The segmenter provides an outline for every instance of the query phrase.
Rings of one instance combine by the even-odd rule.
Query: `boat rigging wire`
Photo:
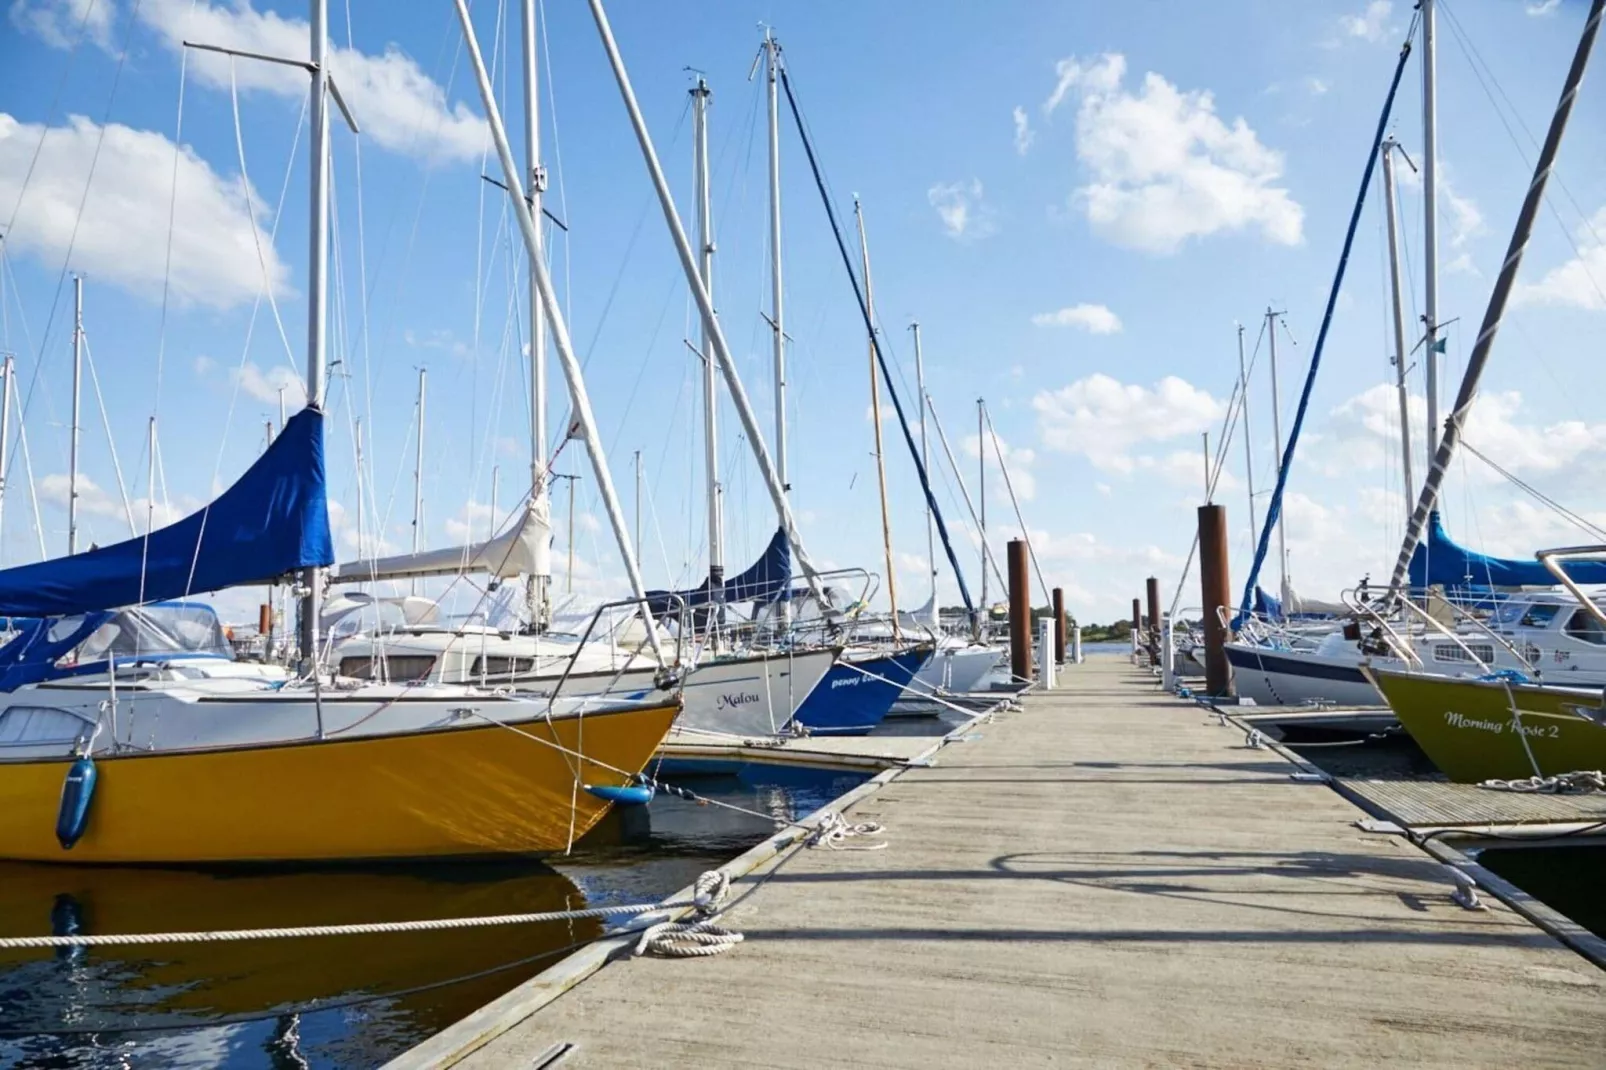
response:
[[[1406,65],[1412,51],[1412,41],[1420,13],[1414,12],[1367,155],[1359,192],[1347,228],[1338,264],[1288,440],[1284,447],[1277,478],[1246,583],[1239,610],[1232,622],[1232,630],[1237,630],[1250,615],[1255,587],[1281,513],[1288,474],[1306,415],[1354,240],[1379,155],[1379,150]]]
[[[1592,522],[1583,516],[1569,509],[1500,465],[1470,443],[1463,439],[1462,444],[1463,448],[1482,461],[1502,477],[1590,535],[1606,540],[1606,529]]]
[[[879,367],[908,449],[915,465],[926,500],[942,541],[965,607],[978,628],[980,623],[978,611],[967,586],[943,516],[931,488],[925,465],[921,458],[900,398],[896,390],[858,277],[854,271],[819,164],[791,83],[788,66],[779,67],[781,83],[798,131],[840,255],[849,277]]]

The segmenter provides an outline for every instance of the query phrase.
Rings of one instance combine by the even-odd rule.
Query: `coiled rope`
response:
[[[694,902],[700,918],[690,922],[663,922],[650,926],[643,932],[634,949],[634,955],[653,954],[662,957],[683,958],[712,956],[728,951],[744,940],[744,935],[713,923],[729,890],[730,878],[723,870],[705,872],[694,885]]]
[[[888,842],[882,839],[872,843],[854,844],[848,840],[860,837],[877,837],[884,834],[885,828],[878,822],[849,823],[837,812],[829,810],[805,840],[806,846],[813,847],[823,846],[831,850],[850,850],[865,851],[886,849]]]
[[[641,915],[690,906],[706,919],[716,915],[729,889],[730,877],[719,870],[706,872],[695,883],[693,902],[673,901],[596,907],[575,910],[408,921],[253,929],[155,933],[62,935],[0,938],[0,950],[54,949],[58,948],[216,943],[255,940],[412,933]]]
[[[1550,776],[1535,776],[1513,780],[1491,779],[1480,782],[1478,786],[1485,789],[1521,793],[1552,794],[1579,794],[1606,791],[1606,774],[1598,770],[1581,770]]]

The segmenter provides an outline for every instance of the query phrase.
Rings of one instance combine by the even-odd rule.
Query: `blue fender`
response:
[[[80,756],[71,765],[64,781],[56,827],[56,836],[63,849],[68,851],[79,841],[86,829],[98,775],[93,759],[87,756]]]
[[[619,786],[603,785],[585,785],[585,790],[599,799],[622,806],[633,806],[646,805],[652,801],[655,791],[653,785],[636,783]]]

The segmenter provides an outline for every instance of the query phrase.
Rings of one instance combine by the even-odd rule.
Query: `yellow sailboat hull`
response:
[[[680,709],[676,703],[521,724],[529,739],[498,726],[466,726],[373,737],[167,753],[97,757],[98,780],[84,835],[70,851],[59,846],[54,829],[69,759],[0,764],[0,859],[83,863],[189,863],[364,860],[562,851],[601,819],[609,804],[585,791],[583,784],[622,784],[618,769],[635,773],[645,767]]]

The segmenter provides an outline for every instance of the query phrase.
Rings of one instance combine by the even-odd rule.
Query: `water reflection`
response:
[[[347,1024],[338,1047],[369,1051],[426,1035],[547,965],[566,948],[596,938],[602,926],[595,920],[460,931],[203,944],[7,952],[0,955],[0,1037],[0,1062],[27,1065],[98,1063],[121,1065],[122,1034],[212,1025],[156,1062],[208,1065],[231,1062],[239,1037],[217,1023],[249,1024],[263,1034],[256,1065],[296,1065],[305,1047],[334,1040],[322,1024],[290,1019],[297,1011],[315,1016],[339,1007]],[[299,872],[221,871],[0,864],[0,931],[5,935],[155,932],[332,924],[572,909],[585,906],[585,896],[573,880],[538,862],[370,869],[330,869]]]
[[[602,933],[603,922],[589,921],[417,934],[0,953],[0,1067],[160,1067],[297,1068],[377,1065],[495,998]],[[278,871],[267,869],[192,870],[0,864],[0,935],[184,931],[389,921],[558,910],[662,898],[861,783],[862,774],[751,768],[742,775],[683,780],[697,793],[749,812],[659,795],[648,808],[616,809],[567,855],[532,861]]]

